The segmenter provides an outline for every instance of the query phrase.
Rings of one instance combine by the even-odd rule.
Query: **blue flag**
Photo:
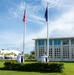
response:
[[[46,21],[48,21],[48,8],[46,6],[45,16],[44,16]]]

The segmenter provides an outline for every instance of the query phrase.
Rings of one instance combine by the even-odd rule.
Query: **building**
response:
[[[16,59],[17,57],[17,56],[20,52],[16,50],[0,50],[0,59]]]
[[[49,61],[74,61],[74,37],[66,37],[64,38],[50,38],[49,41],[49,52],[48,50],[49,54]],[[35,40],[35,59],[39,61],[41,60],[41,56],[43,56],[44,52],[48,51],[47,50],[47,40],[48,39],[44,38],[39,39],[41,38],[37,39],[33,39]]]

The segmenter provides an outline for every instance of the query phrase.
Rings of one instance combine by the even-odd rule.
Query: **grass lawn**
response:
[[[65,68],[64,73],[64,75],[74,75],[74,62],[67,62],[69,63],[64,63]]]
[[[10,75],[8,74],[13,75],[74,75],[74,62],[64,62],[64,64],[65,68],[63,73],[46,73],[34,72],[27,72],[15,71],[4,70],[0,70],[0,75]],[[3,66],[4,61],[0,61],[0,67],[4,67]],[[28,61],[26,61],[26,63],[31,63]],[[32,62],[33,62],[33,61],[32,60]],[[35,61],[34,60],[34,62],[35,62]]]

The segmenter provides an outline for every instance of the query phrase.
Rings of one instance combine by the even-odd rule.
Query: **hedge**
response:
[[[7,62],[5,62],[4,65],[3,69],[6,70],[12,70],[23,71],[27,71],[40,72],[63,72],[64,66],[64,64],[62,63],[54,63],[56,62],[52,63],[51,62],[47,63],[40,63],[42,62],[36,63],[26,63],[28,64],[21,63]]]

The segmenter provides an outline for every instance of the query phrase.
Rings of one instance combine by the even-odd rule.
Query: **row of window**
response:
[[[61,40],[54,40],[54,45],[61,45]],[[69,45],[69,40],[62,40],[62,44],[65,45]],[[39,40],[38,43],[38,45],[44,45],[44,40]],[[49,45],[52,45],[52,40],[49,40]],[[74,40],[71,40],[71,44],[74,44]],[[47,40],[46,43],[47,45]],[[36,44],[37,46],[37,41]]]
[[[63,56],[61,56],[61,50],[60,52],[61,49],[59,48],[55,48],[54,51],[54,58],[60,58],[69,59],[70,57],[69,50],[69,46],[64,46],[63,49]],[[44,51],[44,47],[39,47],[39,59],[42,55],[43,56]],[[49,54],[51,59],[53,58],[53,52],[51,47],[49,50]],[[71,58],[74,59],[74,47],[72,47],[71,50]]]
[[[70,57],[69,54],[70,56],[69,51],[69,47],[64,47],[63,50],[63,58],[70,58]],[[54,53],[54,58],[61,58],[61,49],[59,48],[55,48]],[[53,54],[52,47],[49,51],[49,54],[50,58],[53,58]],[[43,54],[44,52],[44,48],[43,51],[41,48],[39,51],[39,56],[40,58]],[[72,52],[71,55],[72,53],[71,57],[74,58],[74,50],[72,50]]]
[[[59,56],[57,53],[57,56],[56,54],[54,58],[61,58],[61,57],[60,53]],[[63,55],[63,58],[70,58],[70,56],[68,55]],[[39,58],[42,56],[44,55],[41,53],[39,53]],[[52,55],[53,54],[50,54],[50,58],[53,58]],[[74,55],[72,55],[72,58],[74,58]]]

